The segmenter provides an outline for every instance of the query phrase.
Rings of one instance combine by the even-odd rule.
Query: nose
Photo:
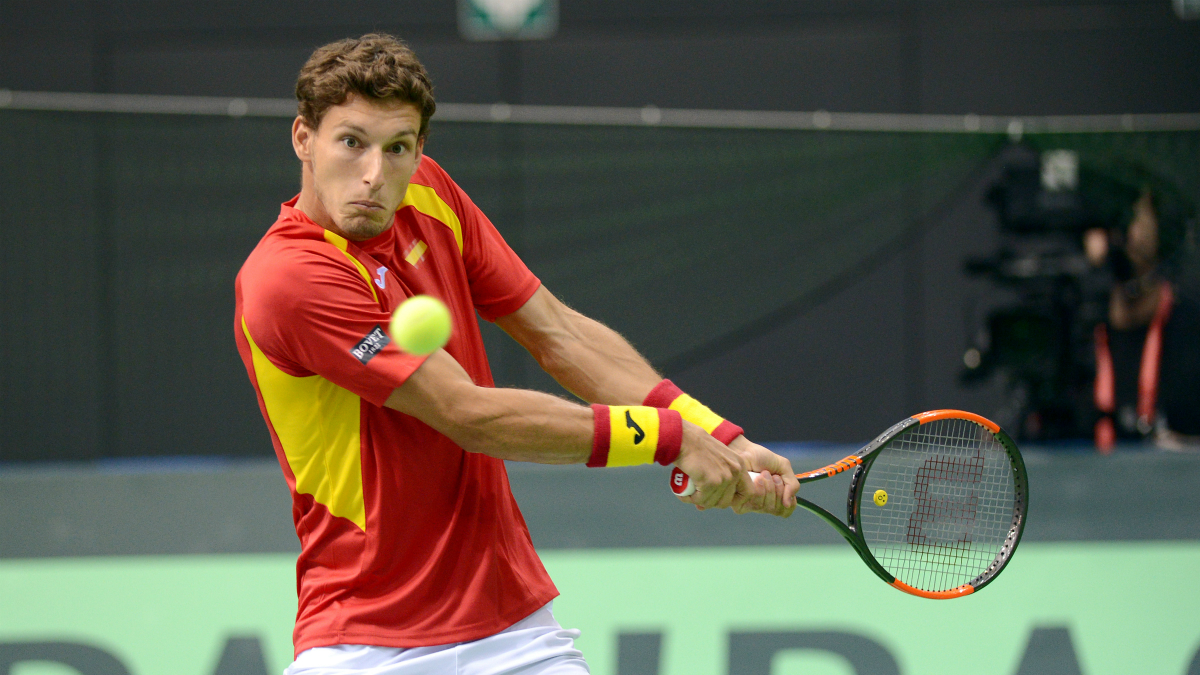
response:
[[[363,178],[364,183],[368,185],[373,191],[382,186],[384,179],[384,159],[382,149],[366,153],[364,160],[365,164]]]

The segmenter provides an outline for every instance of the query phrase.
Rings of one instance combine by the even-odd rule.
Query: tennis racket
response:
[[[875,574],[895,588],[924,598],[943,599],[962,597],[983,588],[1000,574],[1017,548],[1026,522],[1028,487],[1026,470],[1017,446],[999,426],[976,414],[954,410],[936,410],[915,415],[892,426],[856,453],[828,466],[796,476],[801,484],[823,479],[855,468],[849,487],[846,523],[813,502],[797,497],[798,504],[834,526]],[[672,490],[681,497],[696,492],[688,476],[676,467],[671,476]]]

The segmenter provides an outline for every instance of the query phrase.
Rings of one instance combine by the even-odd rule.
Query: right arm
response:
[[[388,397],[386,406],[417,418],[449,438],[465,450],[508,460],[556,464],[586,463],[591,454],[594,435],[593,409],[540,392],[477,386],[462,367],[443,349],[433,354]],[[725,508],[732,504],[737,491],[752,494],[763,491],[746,475],[738,454],[696,426],[684,421],[681,450],[676,464],[696,481],[700,498],[696,503],[703,508]]]

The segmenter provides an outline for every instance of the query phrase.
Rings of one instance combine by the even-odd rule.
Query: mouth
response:
[[[357,200],[350,202],[350,205],[366,211],[381,211],[384,209],[383,205],[377,202],[369,200]]]

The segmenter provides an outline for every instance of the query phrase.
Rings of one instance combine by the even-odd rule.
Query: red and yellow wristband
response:
[[[745,432],[742,428],[721,417],[704,405],[685,393],[669,380],[665,379],[653,388],[643,402],[645,406],[670,409],[679,413],[683,419],[695,424],[726,445]]]
[[[682,418],[680,412],[644,406],[612,406],[593,404],[594,428],[593,451],[587,463],[588,467],[604,467],[627,466],[656,462],[663,465],[670,465],[678,458],[682,442]]]

